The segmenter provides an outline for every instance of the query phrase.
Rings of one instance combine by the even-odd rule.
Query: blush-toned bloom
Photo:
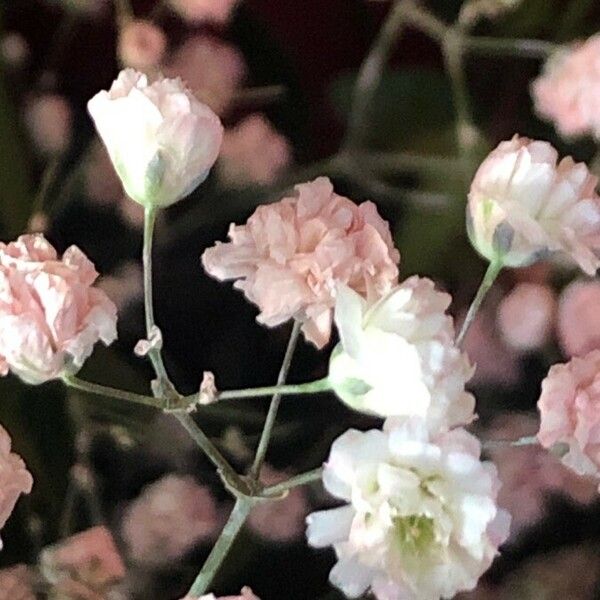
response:
[[[8,32],[0,38],[0,57],[5,64],[14,69],[17,69],[23,66],[27,61],[30,55],[30,48],[25,38],[20,33],[14,32]]]
[[[532,83],[531,90],[536,110],[540,116],[553,122],[560,133],[567,137],[571,137],[591,134],[597,137],[600,136],[600,104],[598,99],[600,95],[600,35],[595,35],[582,43],[578,42],[569,48],[563,48],[549,58],[544,67],[542,75]]]
[[[0,600],[36,600],[37,595],[34,589],[35,577],[31,568],[21,564],[0,570]]]
[[[166,36],[161,29],[149,21],[141,19],[134,19],[125,22],[119,31],[118,48],[118,56],[124,66],[142,71],[157,68],[163,57],[167,44]]]
[[[0,243],[0,374],[5,375],[10,370],[28,384],[38,384],[78,370],[90,355],[96,342],[100,340],[107,346],[116,339],[116,308],[104,292],[93,286],[98,274],[89,259],[75,245],[68,248],[60,259],[51,244],[41,234],[21,235],[17,241],[6,244]]]
[[[335,312],[335,320],[341,341],[332,353],[329,370],[329,380],[336,394],[352,408],[381,416],[403,415],[424,417],[433,430],[470,422],[474,417],[474,397],[465,390],[465,384],[474,372],[468,357],[456,347],[452,318],[445,312],[451,301],[451,296],[436,290],[431,280],[414,276],[403,282],[378,301],[371,304],[347,286],[338,285]]]
[[[40,561],[44,573],[47,579],[55,585],[68,588],[87,586],[99,591],[121,580],[125,575],[125,566],[110,531],[105,526],[97,526],[67,538],[52,546],[45,548],[42,553]]]
[[[245,226],[231,224],[229,232],[230,243],[220,243],[204,252],[202,259],[205,271],[220,280],[236,279],[234,287],[243,291],[246,297],[260,308],[257,321],[272,328],[292,318],[300,320],[305,337],[320,349],[330,338],[336,283],[342,283],[371,299],[383,296],[397,280],[399,253],[394,247],[388,223],[381,219],[373,202],[365,202],[357,206],[351,200],[335,193],[329,179],[322,177],[308,183],[296,185],[294,197],[287,197],[276,203],[258,207]]]
[[[187,40],[174,54],[172,58],[165,67],[165,73],[171,77],[181,77],[189,88],[199,100],[205,103],[219,115],[223,115],[230,108],[235,96],[243,82],[246,74],[246,67],[242,56],[236,48],[213,37],[198,35]]]
[[[530,283],[521,283],[514,287],[512,291],[501,301],[498,312],[498,323],[501,334],[509,346],[521,351],[530,351],[538,349],[545,345],[551,336],[556,306],[556,299],[553,291],[549,286]]]
[[[487,259],[511,267],[527,265],[550,253],[563,253],[592,276],[600,265],[600,199],[595,191],[597,180],[583,163],[575,163],[569,156],[559,162],[556,150],[548,143],[515,136],[512,140],[503,142],[487,157],[477,171],[470,190],[467,214],[468,231],[474,247]]]
[[[305,519],[309,511],[309,506],[305,491],[302,487],[295,487],[289,491],[285,497],[279,500],[270,500],[262,502],[252,509],[247,521],[248,526],[261,537],[267,540],[278,543],[290,542],[302,536],[305,529]],[[288,479],[291,475],[277,471],[265,464],[261,470],[261,481],[265,486],[274,485]]]
[[[231,186],[240,187],[249,184],[265,185],[273,182],[291,162],[291,148],[286,139],[275,130],[267,119],[262,114],[254,114],[246,118],[233,128],[225,131],[222,148],[217,165],[218,171],[222,179]]]
[[[565,495],[579,504],[588,504],[596,499],[597,486],[592,478],[579,476],[563,465],[559,458],[538,445],[513,446],[501,445],[496,447],[492,445],[488,452],[489,457],[497,467],[502,486],[498,495],[498,505],[509,512],[512,518],[511,525],[511,535],[515,535],[527,527],[535,524],[545,513],[549,496],[553,494]],[[496,417],[480,436],[488,440],[515,440],[521,437],[535,435],[539,425],[535,417],[527,414],[505,413]]]
[[[175,11],[181,15],[184,19],[193,23],[205,22],[210,22],[222,25],[229,21],[236,5],[238,4],[239,0],[169,0],[169,3]]]
[[[547,376],[542,383],[542,392],[538,403],[541,419],[538,439],[544,447],[550,448],[556,444],[565,444],[569,449],[562,459],[565,464],[581,475],[589,475],[600,476],[600,350],[595,350],[582,357],[575,357],[565,364],[557,364],[551,367]]]
[[[593,280],[582,280],[573,282],[565,288],[561,295],[559,303],[557,325],[559,342],[563,350],[568,357],[585,355],[593,350],[600,350],[600,282]]]
[[[70,141],[72,126],[72,114],[70,105],[64,97],[56,94],[46,94],[31,100],[26,107],[25,120],[32,140],[36,148],[43,154],[52,155],[60,154],[65,151]]]
[[[384,430],[359,431],[349,430],[334,442],[323,476],[323,483],[331,494],[348,504],[309,515],[307,535],[310,544],[317,547],[333,545],[338,561],[330,573],[330,581],[350,598],[357,598],[370,589],[378,600],[435,600],[453,597],[458,591],[472,589],[493,560],[500,544],[507,538],[510,516],[497,507],[496,498],[500,484],[493,463],[480,461],[480,442],[461,428],[431,437],[426,422],[417,418],[387,420]]]
[[[150,84],[146,76],[130,68],[121,72],[109,91],[102,91],[89,101],[88,108],[127,193],[133,200],[147,207],[165,207],[188,195],[206,178],[217,157],[222,139],[223,129],[219,119],[209,107],[199,102],[180,80],[160,79]]]
[[[209,594],[201,596],[198,600],[260,600],[252,591],[249,587],[245,586],[241,591],[240,595],[232,596],[221,597],[217,598],[214,594]],[[191,596],[187,596],[181,600],[197,600],[190,597]]]
[[[23,460],[16,454],[10,451],[12,445],[10,436],[4,428],[0,425],[0,529],[3,528],[11,514],[21,494],[29,494],[33,485],[33,478],[27,469]],[[2,547],[2,543],[0,539],[0,548]]]
[[[125,513],[122,525],[122,534],[132,559],[137,562],[150,565],[162,565],[179,558],[197,544],[213,540],[218,534],[223,523],[222,516],[209,489],[196,483],[192,477],[171,474],[164,477],[146,487],[137,499],[130,504]]]

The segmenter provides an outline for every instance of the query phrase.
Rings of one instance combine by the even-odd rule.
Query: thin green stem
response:
[[[200,572],[193,583],[188,593],[189,598],[198,598],[207,592],[222,563],[232,546],[236,538],[243,526],[252,508],[253,504],[251,500],[244,498],[240,498],[236,502],[227,522],[220,536],[203,566]]]
[[[276,394],[280,396],[287,395],[293,395],[312,394],[330,390],[331,388],[328,378],[318,380],[301,384],[290,384],[270,386],[237,390],[228,390],[219,392],[216,400],[242,399],[247,398],[262,397]],[[198,395],[186,396],[186,400],[191,400]]]
[[[35,215],[38,213],[45,213],[45,207],[51,188],[53,187],[60,169],[61,163],[61,156],[56,156],[49,161],[43,172],[39,188],[31,209],[31,216]]]
[[[62,380],[67,386],[84,392],[100,396],[123,400],[147,406],[151,406],[159,409],[163,408],[164,403],[163,399],[139,394],[85,381],[73,375],[63,375]]]
[[[502,261],[492,261],[489,265],[474,299],[471,304],[456,340],[457,346],[462,346],[466,335],[486,295],[492,286],[503,267]]]
[[[539,442],[536,436],[525,436],[527,437],[522,437],[516,440],[486,440],[482,441],[482,447],[485,449],[494,449],[506,447],[517,447],[535,445],[539,445]]]
[[[281,399],[281,394],[277,393],[273,395],[263,429],[256,453],[255,458],[249,473],[254,480],[258,480],[268,447],[273,427],[275,422]],[[301,323],[295,320],[277,381],[277,386],[284,385],[290,368],[293,356],[298,340],[301,328]]]
[[[149,207],[145,209],[144,220],[143,255],[144,287],[144,299],[146,330],[147,337],[150,339],[152,332],[156,326],[153,307],[152,254],[153,236],[157,213],[155,208]],[[148,354],[158,378],[161,383],[171,383],[164,365],[161,352],[159,348],[151,348]]]
[[[495,38],[483,36],[465,36],[463,40],[464,47],[466,51],[476,54],[481,54],[491,56],[512,56],[539,59],[544,59],[555,52],[559,50],[562,46],[556,43],[544,40],[530,39]]]
[[[285,481],[275,485],[267,487],[263,489],[262,495],[267,496],[277,496],[282,494],[287,491],[300,486],[320,480],[324,469],[320,467],[315,469],[295,476]]]
[[[171,414],[176,418],[206,455],[217,468],[224,482],[228,488],[234,495],[250,493],[248,486],[235,471],[233,468],[194,420],[189,413],[182,411],[172,411]]]

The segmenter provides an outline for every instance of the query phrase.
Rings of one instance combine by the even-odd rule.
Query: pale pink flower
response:
[[[105,526],[97,526],[76,534],[44,549],[41,556],[41,564],[47,578],[54,584],[74,585],[78,582],[99,589],[115,583],[122,579],[125,575],[125,566],[110,531]],[[71,577],[76,581],[71,583]]]
[[[600,61],[600,35],[594,35],[583,43],[579,42],[566,49],[562,49],[551,57],[545,65],[542,75],[532,83],[531,90],[537,112],[542,117],[552,121],[560,133],[567,137],[589,134],[600,136]]]
[[[252,509],[247,521],[248,526],[261,537],[273,542],[280,543],[289,542],[302,536],[305,530],[305,519],[310,510],[304,489],[300,486],[290,490],[284,498],[280,500],[262,502]],[[279,472],[265,464],[261,471],[261,481],[265,486],[273,485],[289,479],[290,475],[284,472]]]
[[[137,562],[152,565],[161,565],[179,558],[197,544],[213,540],[218,534],[223,523],[222,516],[209,489],[196,483],[192,477],[171,474],[164,477],[146,487],[137,499],[130,504],[125,513],[122,525],[122,534],[132,559]]]
[[[236,48],[213,37],[197,35],[187,40],[174,54],[172,58],[165,67],[165,73],[171,77],[181,77],[198,99],[212,108],[217,114],[222,115],[228,110],[232,103],[236,94],[243,82],[246,74],[246,68],[243,58]]]
[[[168,0],[173,9],[185,19],[193,23],[197,23],[206,21],[222,25],[226,23],[230,20],[232,13],[239,0]]]
[[[123,66],[133,68],[142,71],[157,68],[162,60],[167,44],[166,36],[161,29],[149,21],[140,19],[126,21],[119,31],[118,48],[118,55]]]
[[[241,595],[221,597],[216,598],[214,594],[209,594],[201,596],[199,599],[194,599],[190,596],[187,596],[181,600],[260,600],[252,591],[249,587],[245,586],[241,591]]]
[[[584,355],[593,350],[600,349],[600,282],[593,280],[587,281],[576,281],[567,286],[560,296],[557,325],[559,341],[563,350],[568,357]]]
[[[22,67],[29,57],[30,53],[30,49],[28,44],[24,37],[19,33],[15,32],[7,32],[0,40],[0,56],[5,63],[7,65],[14,69]]]
[[[581,475],[589,475],[600,476],[600,350],[595,350],[581,358],[575,357],[565,364],[557,364],[551,367],[547,376],[542,383],[542,391],[538,404],[541,417],[540,429],[537,435],[539,442],[548,449],[556,444],[567,444],[568,452],[562,459],[565,464]]]
[[[596,499],[596,485],[591,478],[579,477],[561,463],[559,458],[537,445],[514,447],[508,446],[490,447],[489,457],[497,467],[499,478],[502,483],[498,497],[498,505],[508,511],[512,516],[511,531],[514,536],[525,528],[532,525],[542,517],[547,507],[546,501],[549,494],[564,494],[580,504],[587,504]],[[527,414],[506,413],[495,418],[490,427],[483,431],[480,437],[493,440],[515,440],[521,437],[534,435],[538,428],[537,419]]]
[[[33,485],[33,478],[27,469],[23,460],[16,454],[11,451],[11,438],[7,431],[0,425],[0,529],[5,525],[15,506],[21,494],[29,494]],[[0,548],[2,547],[2,543],[0,539]]]
[[[197,100],[179,79],[159,79],[150,84],[144,75],[129,68],[121,72],[109,91],[101,91],[88,102],[88,110],[105,145],[117,172],[129,197],[147,207],[165,207],[190,194],[207,176],[218,155],[222,140],[223,128],[219,119],[211,109]]]
[[[498,323],[501,334],[509,346],[518,350],[527,352],[538,349],[545,345],[551,336],[556,306],[556,299],[553,291],[549,286],[530,283],[521,283],[514,287],[512,291],[501,301],[498,312]]]
[[[365,202],[357,206],[351,200],[335,193],[329,179],[322,177],[308,183],[296,185],[294,196],[285,198],[276,203],[258,207],[245,226],[231,224],[229,232],[230,243],[220,243],[204,252],[202,260],[206,272],[220,280],[238,279],[233,286],[243,291],[247,298],[259,307],[258,322],[270,327],[279,325],[292,318],[301,320],[305,338],[321,349],[330,339],[336,283],[342,283],[373,300],[387,293],[397,280],[399,253],[394,247],[388,223],[381,218],[373,202]]]
[[[557,164],[558,154],[550,144],[516,136],[512,140],[503,142],[486,158],[477,171],[470,190],[467,214],[468,231],[473,245],[485,258],[511,267],[528,265],[550,253],[559,252],[568,256],[586,273],[593,275],[600,265],[600,198],[595,191],[597,180],[583,163],[576,163],[569,157],[563,159]]]
[[[94,344],[100,339],[107,346],[116,339],[116,308],[103,291],[93,286],[98,275],[93,264],[76,246],[70,246],[60,259],[55,249],[41,234],[21,235],[17,241],[8,244],[0,243],[0,374],[6,375],[9,369],[27,383],[38,384],[79,369],[92,352]]]
[[[426,423],[418,418],[393,418],[387,420],[383,430],[347,431],[333,443],[328,462],[324,465],[323,482],[329,493],[346,503],[340,507],[313,513],[307,519],[307,536],[310,545],[317,547],[333,546],[338,560],[330,573],[330,582],[351,598],[357,598],[369,590],[380,600],[437,600],[441,597],[452,598],[458,591],[473,589],[481,575],[488,569],[508,533],[510,517],[497,506],[496,500],[500,483],[493,463],[480,461],[480,442],[462,428],[431,436]]]
[[[26,107],[25,120],[32,140],[35,146],[42,154],[55,155],[65,151],[70,141],[72,126],[72,113],[70,105],[64,97],[54,94],[46,94],[38,97],[30,101]]]
[[[267,119],[262,114],[255,114],[246,118],[233,128],[225,131],[222,148],[217,164],[218,172],[224,181],[233,186],[242,187],[247,184],[254,184],[265,185],[273,182],[291,162],[291,148],[286,139],[275,130]]]
[[[21,564],[0,570],[0,600],[36,600],[37,595],[34,590],[34,577],[29,566]]]

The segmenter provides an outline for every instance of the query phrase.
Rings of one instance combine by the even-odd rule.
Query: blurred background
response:
[[[358,202],[371,198],[390,222],[401,254],[401,277],[426,274],[454,295],[453,313],[459,321],[480,281],[485,266],[468,244],[464,222],[466,195],[476,165],[494,145],[516,133],[550,141],[562,153],[591,162],[597,149],[592,140],[566,142],[534,115],[529,88],[553,45],[587,37],[600,30],[600,4],[592,0],[523,0],[472,27],[474,37],[550,41],[533,52],[503,51],[465,52],[463,70],[473,123],[457,123],[456,73],[448,77],[448,57],[435,39],[413,27],[403,32],[376,82],[357,143],[355,80],[392,3],[373,0],[241,0],[226,18],[192,19],[172,0],[2,0],[0,14],[0,239],[9,241],[26,230],[43,232],[60,251],[75,243],[92,259],[101,275],[100,284],[119,307],[119,341],[108,349],[98,347],[81,375],[88,380],[145,393],[152,375],[149,365],[133,355],[132,347],[144,336],[141,263],[142,209],[126,198],[85,109],[87,101],[101,89],[107,89],[123,64],[182,78],[220,115],[226,128],[224,151],[209,179],[188,198],[161,214],[155,246],[155,313],[164,336],[166,365],[181,392],[197,391],[205,369],[214,372],[220,390],[269,385],[275,381],[289,333],[287,326],[268,331],[255,322],[256,309],[228,284],[219,284],[203,273],[199,258],[204,249],[225,238],[230,221],[243,223],[258,204],[280,199],[294,184],[328,174],[339,192]],[[35,477],[34,491],[20,501],[4,532],[0,565],[20,565],[39,590],[56,598],[174,599],[182,597],[204,560],[232,503],[211,467],[172,420],[153,411],[66,391],[58,383],[28,388],[10,376],[0,381],[0,419]],[[553,457],[532,447],[494,451],[504,485],[501,501],[515,516],[509,545],[470,598],[600,599],[600,511],[594,483],[568,474]],[[503,274],[469,336],[466,347],[479,369],[472,383],[481,417],[475,427],[489,437],[512,438],[533,434],[539,386],[549,366],[561,358],[600,346],[600,316],[588,315],[588,327],[572,339],[560,326],[580,310],[573,300],[574,273],[563,265],[544,264]],[[248,584],[263,600],[341,598],[326,582],[334,553],[307,548],[302,525],[306,513],[332,502],[317,485],[290,495],[275,511],[252,518],[215,583],[215,592],[233,592]],[[376,421],[349,411],[331,396],[285,399],[268,456],[270,481],[317,466],[325,459],[332,440],[349,427],[370,428]],[[53,590],[53,553],[58,541],[101,524],[107,527],[128,570],[108,583],[75,571],[79,587]],[[266,414],[266,401],[253,400],[202,409],[196,417],[240,470],[250,461]],[[320,352],[301,342],[292,366],[290,382],[324,377],[330,348]],[[532,298],[535,314],[545,315],[534,345],[509,334],[521,324],[522,298]],[[432,0],[423,5],[445,23],[454,23],[461,8],[460,0]],[[145,25],[127,38],[125,24],[139,20]],[[169,545],[177,528],[188,536],[178,545]]]

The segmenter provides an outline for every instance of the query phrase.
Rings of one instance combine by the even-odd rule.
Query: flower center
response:
[[[411,515],[409,516],[397,517],[393,520],[395,537],[402,551],[414,554],[418,554],[422,552],[435,541],[434,522],[432,518],[422,515]]]

